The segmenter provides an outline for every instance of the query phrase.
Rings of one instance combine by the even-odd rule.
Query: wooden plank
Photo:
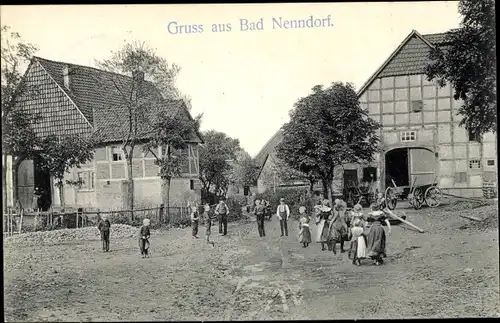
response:
[[[421,233],[424,233],[424,230],[415,225],[408,221],[396,215],[391,211],[387,208],[383,210],[385,212],[394,218],[402,222],[415,229]]]
[[[462,215],[461,213],[460,217],[466,218],[474,221],[481,222],[482,220],[482,219],[472,216],[466,215]]]

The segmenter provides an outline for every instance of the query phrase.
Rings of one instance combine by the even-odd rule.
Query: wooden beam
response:
[[[421,233],[424,233],[424,230],[415,225],[408,221],[396,215],[391,211],[387,208],[383,210],[385,212],[394,218],[402,222],[415,229]]]
[[[461,215],[459,216],[465,218],[475,221],[480,222],[483,220],[481,219],[473,216],[465,215]]]

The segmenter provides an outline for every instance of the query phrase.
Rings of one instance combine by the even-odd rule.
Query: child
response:
[[[260,237],[264,237],[265,236],[264,219],[265,213],[264,215],[265,210],[265,206],[263,204],[262,205],[260,200],[256,200],[255,203],[254,213],[256,217],[257,226],[258,228],[258,232]]]
[[[350,247],[348,255],[349,255],[349,259],[352,259],[352,263],[357,266],[361,265],[361,259],[366,259],[366,238],[364,234],[364,230],[362,226],[362,223],[360,219],[354,219],[353,226],[350,231],[351,241]]]
[[[351,227],[354,227],[354,222],[358,220],[361,222],[361,226],[364,230],[366,227],[366,222],[365,218],[363,214],[363,209],[361,205],[360,204],[355,204],[351,213],[351,217],[350,221]]]
[[[142,258],[144,258],[149,257],[148,250],[150,245],[149,240],[150,234],[150,230],[149,226],[150,224],[150,220],[148,219],[144,219],[143,221],[143,225],[140,229],[139,244]]]
[[[213,219],[213,215],[209,205],[207,202],[204,207],[204,219],[206,230],[206,239],[209,244],[210,242],[211,228]]]
[[[194,206],[191,206],[191,212],[192,230],[192,236],[195,238],[199,238],[197,237],[198,231],[199,220],[198,211],[196,205],[192,205]]]
[[[98,224],[98,230],[100,231],[102,244],[103,252],[109,252],[109,247],[110,227],[111,226],[110,222],[105,214],[101,214],[101,219]]]
[[[302,243],[304,248],[308,247],[308,246],[311,242],[311,234],[309,226],[310,218],[305,212],[306,208],[302,205],[299,209],[300,218],[299,223],[299,242]]]

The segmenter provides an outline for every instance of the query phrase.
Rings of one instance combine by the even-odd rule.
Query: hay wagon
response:
[[[424,203],[428,206],[432,208],[440,206],[443,195],[437,185],[436,177],[432,183],[421,185],[415,185],[417,177],[415,177],[411,187],[404,186],[399,188],[392,180],[393,187],[388,187],[385,192],[385,199],[387,206],[390,210],[394,210],[396,207],[398,199],[407,198],[411,206],[415,209],[419,209]],[[405,191],[409,192],[405,197],[403,193]]]

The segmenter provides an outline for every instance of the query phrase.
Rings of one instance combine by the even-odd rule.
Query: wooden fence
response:
[[[9,207],[3,215],[3,236],[17,234],[22,232],[39,231],[64,228],[78,228],[97,225],[101,215],[106,215],[111,222],[115,224],[119,223],[140,226],[145,218],[150,219],[152,226],[157,226],[163,224],[181,224],[190,222],[190,210],[186,207],[169,207],[167,213],[167,209],[161,205],[151,208],[137,209],[133,211],[127,210],[101,210],[93,208],[65,208],[64,210],[60,208],[52,208],[48,211],[29,211],[25,209],[21,209]]]

